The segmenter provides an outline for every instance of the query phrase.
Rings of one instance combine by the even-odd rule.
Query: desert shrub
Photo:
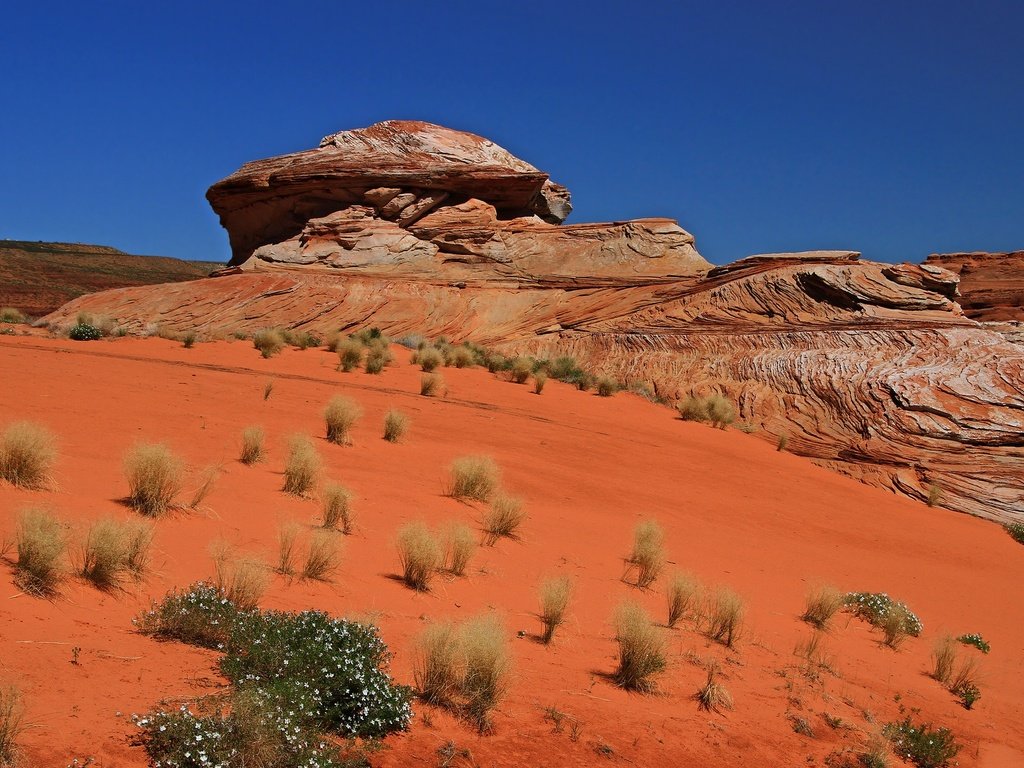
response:
[[[240,456],[240,461],[246,465],[250,465],[264,461],[266,455],[264,442],[265,436],[262,427],[255,425],[250,425],[243,430],[242,437],[242,448]]]
[[[427,340],[420,334],[407,334],[396,339],[395,343],[408,349],[412,350],[416,350],[425,345]]]
[[[302,573],[303,579],[322,581],[329,581],[340,564],[340,545],[335,534],[327,531],[315,531],[310,541],[305,564]]]
[[[438,349],[431,347],[427,347],[417,351],[415,359],[423,372],[429,373],[434,371],[443,364],[444,358],[442,354]]]
[[[79,341],[99,340],[103,335],[101,330],[94,325],[80,321],[70,328],[68,332],[69,339]]]
[[[978,633],[970,633],[959,636],[957,639],[961,644],[973,646],[985,654],[989,653],[991,649],[990,644]]]
[[[461,369],[473,366],[476,361],[476,357],[471,349],[463,345],[452,347],[447,360],[448,365],[456,368]]]
[[[373,346],[368,349],[365,364],[365,371],[369,374],[378,374],[382,373],[384,369],[393,359],[391,354],[386,346]]]
[[[394,443],[400,442],[407,430],[409,421],[407,416],[403,413],[395,409],[390,409],[385,416],[383,438],[388,441]]]
[[[533,373],[533,362],[530,358],[519,357],[514,360],[509,371],[509,376],[510,380],[518,384],[525,384]]]
[[[487,356],[484,363],[489,373],[493,374],[508,370],[511,366],[511,361],[504,356],[497,353],[492,353]]]
[[[183,463],[166,445],[140,443],[133,447],[125,456],[123,467],[129,488],[128,503],[136,510],[144,515],[154,516],[164,513],[171,508],[182,488]]]
[[[705,683],[698,691],[695,697],[701,710],[719,712],[723,709],[732,709],[733,701],[730,693],[722,684],[717,681],[720,671],[717,661],[713,661],[708,664]]]
[[[285,345],[285,340],[281,332],[276,329],[261,329],[254,333],[252,338],[254,347],[259,350],[263,358],[269,358],[277,354],[282,351]]]
[[[951,670],[946,681],[951,692],[960,699],[963,706],[969,710],[981,696],[977,678],[977,662],[972,658],[962,660],[956,668]]]
[[[942,488],[935,484],[930,484],[927,491],[926,502],[927,506],[932,507],[936,506],[941,501],[943,494]]]
[[[635,571],[635,584],[640,588],[646,588],[657,579],[664,565],[665,560],[664,533],[656,521],[651,520],[641,522],[635,527],[633,548],[627,560],[630,569]]]
[[[265,401],[269,400],[274,388],[274,380],[270,380],[265,383],[263,391],[263,400]]]
[[[56,459],[55,436],[45,428],[28,421],[10,423],[0,437],[0,477],[16,486],[29,489],[38,489],[47,485],[52,479],[52,468]]]
[[[281,333],[284,340],[287,344],[301,350],[318,347],[323,343],[322,339],[314,333],[307,331],[300,331],[289,329],[284,329]]]
[[[857,754],[857,763],[864,768],[889,768],[889,758],[890,754],[889,741],[881,731],[875,731],[868,738],[863,747]]]
[[[1024,523],[1010,523],[1005,525],[1005,529],[1012,538],[1019,543],[1024,544]]]
[[[273,766],[277,768],[341,768],[343,764],[332,740],[325,733],[348,738],[376,738],[407,727],[411,714],[409,689],[393,684],[387,672],[388,652],[375,627],[332,618],[316,610],[299,613],[240,611],[209,585],[198,584],[183,594],[174,593],[153,608],[153,615],[188,615],[193,623],[218,626],[219,647],[225,652],[220,662],[221,671],[235,685],[227,711],[217,700],[209,714],[194,714],[186,707],[171,712],[157,711],[136,721],[143,730],[142,740],[154,764],[182,766]],[[208,647],[209,636],[164,635],[188,641],[199,640]]]
[[[700,584],[689,574],[675,573],[670,579],[666,587],[667,613],[667,627],[675,627],[677,623],[695,608],[700,592]]]
[[[619,607],[615,617],[616,640],[618,644],[618,666],[614,674],[614,678],[617,684],[626,689],[642,692],[650,692],[654,690],[654,677],[665,669],[667,665],[663,639],[641,606],[632,602],[626,602]]]
[[[422,522],[412,522],[399,529],[396,540],[403,579],[408,586],[419,591],[427,591],[432,577],[441,563],[442,554],[441,547],[437,539]]]
[[[719,588],[712,597],[706,609],[706,633],[709,638],[731,648],[739,637],[744,615],[744,606],[740,597],[727,588]]]
[[[62,577],[61,559],[66,548],[66,534],[63,524],[50,512],[40,509],[26,509],[19,515],[15,536],[15,541],[18,558],[17,565],[16,582],[24,591],[39,595],[53,595]]]
[[[216,466],[208,466],[199,474],[197,484],[194,490],[188,505],[190,509],[196,510],[212,491],[219,476],[220,469]]]
[[[429,625],[417,638],[414,645],[413,662],[414,678],[415,684],[421,698],[436,705],[450,705],[455,702],[462,678],[462,654],[458,633],[450,622],[441,622]]]
[[[26,318],[24,314],[18,309],[11,307],[0,308],[0,323],[20,324],[25,322]]]
[[[197,340],[197,335],[193,332],[186,332],[181,338],[182,346],[187,349],[192,349]]]
[[[736,413],[734,405],[726,398],[719,394],[713,394],[707,400],[707,408],[708,420],[713,426],[724,429],[736,419]]]
[[[297,496],[305,496],[315,487],[321,471],[322,461],[320,456],[311,440],[306,435],[293,435],[289,442],[289,449],[284,472],[284,491]]]
[[[346,445],[351,444],[351,429],[362,414],[362,410],[353,400],[340,396],[334,396],[329,402],[324,412],[324,416],[326,427],[326,438],[329,442],[340,445]]]
[[[111,519],[103,519],[93,524],[87,535],[84,546],[81,575],[102,589],[112,589],[121,585],[127,575],[141,576],[148,564],[150,548],[153,536],[152,526],[142,521],[119,522]]]
[[[277,572],[283,575],[290,576],[294,575],[297,550],[297,538],[301,529],[299,525],[293,522],[284,524],[279,528],[278,537],[278,557]]]
[[[456,523],[450,525],[445,529],[443,537],[443,567],[450,573],[457,576],[462,576],[476,548],[476,543],[471,529],[463,524]]]
[[[212,583],[200,582],[181,592],[174,590],[158,602],[153,602],[150,608],[133,621],[141,633],[167,639],[173,639],[206,648],[219,648],[225,644],[239,609]]]
[[[609,397],[618,392],[619,386],[615,380],[606,376],[602,376],[597,379],[596,386],[597,395],[604,397]]]
[[[354,370],[361,364],[364,351],[364,347],[357,341],[353,339],[348,339],[337,344],[336,351],[339,356],[339,368],[345,372],[350,372]]]
[[[547,579],[541,583],[539,593],[541,610],[540,616],[543,627],[542,641],[545,645],[550,643],[557,628],[563,623],[565,614],[572,592],[572,581],[566,576]]]
[[[510,659],[504,630],[497,618],[492,615],[485,615],[466,622],[461,629],[460,636],[464,657],[464,673],[460,688],[466,701],[465,706],[467,714],[475,721],[480,731],[485,733],[490,727],[490,714],[503,696],[507,689],[507,678],[510,667]]]
[[[705,402],[701,399],[690,396],[677,404],[676,408],[680,415],[680,418],[686,421],[706,421],[708,417]]]
[[[454,460],[450,469],[451,476],[447,491],[451,497],[462,500],[467,499],[486,502],[491,499],[499,487],[501,475],[500,470],[492,458],[485,456],[466,456]]]
[[[583,373],[582,369],[573,357],[565,356],[561,356],[547,363],[546,368],[548,375],[556,380],[565,381],[570,381],[573,377]]]
[[[846,593],[844,600],[846,609],[859,618],[885,631],[885,622],[889,618],[890,631],[902,629],[904,634],[918,637],[923,629],[921,621],[904,603],[894,600],[884,593],[854,593]]]
[[[921,768],[941,768],[949,764],[961,748],[956,742],[953,733],[946,728],[933,729],[930,723],[914,724],[909,716],[902,721],[889,723],[883,731],[892,743],[897,754]]]
[[[707,422],[718,428],[724,429],[735,420],[736,416],[735,406],[724,396],[716,393],[704,398],[699,398],[691,396],[677,404],[677,409],[682,420]]]
[[[25,728],[23,720],[23,708],[20,691],[16,687],[9,685],[2,685],[0,689],[0,766],[16,766],[18,755],[18,741]]]
[[[485,545],[492,546],[500,537],[518,538],[518,530],[526,516],[522,501],[506,494],[501,493],[494,497],[489,507],[483,514],[482,526],[485,532]]]
[[[777,445],[777,451],[782,452],[786,451],[788,447],[788,437],[785,433],[778,436]]]
[[[819,629],[826,629],[833,616],[844,606],[844,595],[832,586],[828,585],[823,585],[812,589],[807,595],[804,612],[801,616],[802,620]]]
[[[323,527],[332,530],[339,530],[346,534],[351,534],[352,527],[351,493],[342,485],[335,483],[328,483],[324,488],[321,495],[321,501],[323,521]]]
[[[420,392],[421,396],[438,397],[442,396],[445,390],[445,383],[443,378],[440,374],[432,373],[426,373],[421,377]]]
[[[932,653],[932,660],[933,664],[932,675],[938,682],[949,683],[957,657],[957,649],[956,642],[952,636],[944,635],[937,640]]]
[[[544,372],[540,371],[534,374],[534,393],[538,395],[542,393],[546,384],[548,377]]]
[[[231,558],[225,547],[214,552],[214,560],[215,570],[214,585],[218,592],[239,610],[246,611],[256,608],[269,583],[267,569],[264,564],[251,558]]]

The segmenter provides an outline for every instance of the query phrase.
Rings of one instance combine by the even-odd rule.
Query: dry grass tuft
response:
[[[735,405],[721,394],[714,394],[707,397],[701,398],[691,396],[680,402],[676,406],[681,418],[688,421],[695,421],[708,422],[723,430],[736,419]]]
[[[18,766],[18,741],[25,728],[23,720],[23,707],[20,692],[15,686],[0,686],[0,766]]]
[[[827,629],[832,617],[844,606],[844,594],[831,585],[822,585],[812,589],[807,595],[804,612],[801,616],[802,620],[821,630]]]
[[[269,577],[266,566],[257,560],[249,558],[231,559],[227,548],[222,543],[213,546],[213,555],[215,570],[214,582],[219,591],[232,603],[241,610],[250,610],[256,608],[269,583]]]
[[[353,525],[351,503],[352,495],[345,487],[336,483],[328,483],[324,488],[321,495],[321,499],[323,522],[323,528],[331,530],[339,530],[347,535],[352,532]]]
[[[421,698],[435,705],[449,706],[454,703],[459,690],[462,678],[462,657],[458,633],[449,621],[430,625],[420,634],[415,643],[413,663],[415,684]]]
[[[639,588],[644,589],[654,582],[658,577],[665,563],[664,533],[656,521],[650,520],[638,523],[634,530],[634,542],[632,551],[627,560],[630,570],[635,570],[636,574],[635,583]]]
[[[63,576],[60,561],[66,549],[66,533],[63,525],[52,513],[41,509],[27,509],[20,514],[16,528],[15,541],[18,556],[16,582],[20,588],[27,592],[38,595],[52,595]]]
[[[182,488],[183,465],[180,459],[172,453],[168,447],[162,444],[138,444],[127,452],[124,461],[124,471],[129,487],[129,504],[140,513],[151,516],[163,514],[171,508]]]
[[[423,372],[429,373],[434,371],[444,363],[444,358],[442,353],[437,349],[433,347],[425,347],[416,352],[415,358],[415,362],[419,364]]]
[[[219,476],[220,468],[216,466],[209,466],[202,471],[199,476],[197,485],[194,491],[189,504],[190,509],[196,510],[208,496],[212,491]]]
[[[485,532],[484,545],[493,546],[499,538],[504,537],[518,539],[518,530],[526,516],[522,500],[502,493],[494,498],[488,510],[484,511],[482,525]]]
[[[362,410],[356,402],[341,396],[335,396],[329,402],[324,412],[324,417],[326,425],[326,438],[329,442],[339,445],[351,445],[351,428],[362,415]]]
[[[707,711],[721,712],[722,709],[733,709],[733,703],[732,696],[722,684],[718,683],[716,679],[720,673],[720,668],[716,660],[709,663],[707,670],[707,675],[705,683],[697,693],[696,697],[700,709]]]
[[[460,637],[464,658],[464,673],[461,684],[461,692],[466,701],[465,706],[466,712],[476,723],[481,733],[490,730],[490,714],[507,691],[507,679],[511,664],[504,630],[498,619],[492,615],[484,615],[466,622],[461,629]]]
[[[278,557],[277,572],[283,575],[290,576],[295,575],[295,563],[297,552],[297,539],[302,527],[296,523],[290,522],[280,526],[278,534]]]
[[[602,376],[597,379],[596,386],[597,395],[604,397],[610,397],[617,393],[619,389],[617,382],[611,378],[606,376]]]
[[[264,358],[269,358],[283,350],[286,342],[282,333],[277,329],[262,329],[253,334],[253,344],[256,349],[259,350]]]
[[[654,677],[665,669],[667,665],[663,639],[641,606],[633,602],[625,602],[618,609],[615,618],[616,639],[619,649],[619,661],[614,677],[617,684],[625,689],[641,692],[651,692],[655,689]]]
[[[744,611],[744,606],[740,597],[732,591],[726,588],[719,588],[711,598],[706,610],[707,616],[706,634],[711,639],[728,647],[733,647],[739,636],[742,626]]]
[[[305,496],[315,487],[321,471],[322,460],[313,443],[308,436],[297,434],[290,438],[288,455],[284,472],[285,479],[283,488],[285,492],[298,496]]]
[[[265,401],[269,400],[274,388],[274,380],[269,380],[264,384],[263,395],[263,400]]]
[[[365,363],[365,369],[366,373],[375,375],[381,374],[388,364],[393,361],[393,357],[390,352],[386,344],[378,344],[369,347]]]
[[[443,537],[444,544],[443,567],[450,573],[456,576],[463,576],[467,566],[476,548],[476,543],[471,529],[466,525],[459,523],[452,523],[445,529]]]
[[[942,500],[943,492],[939,486],[935,484],[929,485],[926,500],[926,504],[930,507],[934,507]]]
[[[485,456],[466,456],[454,460],[450,468],[451,476],[447,492],[450,497],[462,500],[468,499],[485,502],[490,501],[500,485],[501,475],[500,470],[492,458]]]
[[[130,574],[140,578],[149,564],[149,551],[153,537],[153,527],[148,523],[140,521],[120,522],[110,519],[103,519],[93,524],[87,535],[83,553],[81,575],[101,589],[111,590],[121,586],[125,577]]]
[[[539,591],[541,610],[540,617],[544,628],[541,640],[545,644],[550,644],[555,631],[563,622],[565,613],[572,593],[572,581],[567,575],[548,579],[542,582]]]
[[[263,461],[266,457],[264,429],[257,425],[250,425],[243,430],[242,437],[242,448],[240,456],[240,461],[247,465],[255,464]]]
[[[894,650],[898,650],[908,636],[907,623],[905,612],[894,605],[881,619],[880,627],[883,633],[883,640],[884,644]]]
[[[323,581],[329,581],[340,565],[340,543],[336,535],[328,531],[315,531],[310,541],[306,561],[303,568],[302,575],[304,579]]]
[[[29,489],[43,488],[51,482],[52,467],[56,459],[55,437],[47,429],[27,421],[11,423],[0,436],[0,477],[16,486]]]
[[[351,338],[337,343],[335,350],[339,356],[339,368],[345,372],[350,372],[356,369],[361,363],[363,355],[364,349],[363,345],[356,340]]]
[[[405,414],[395,409],[390,409],[385,416],[383,437],[386,441],[394,443],[400,442],[408,429],[409,419]]]
[[[523,384],[527,382],[533,372],[533,361],[528,358],[520,357],[512,361],[508,374],[510,379],[517,384]]]
[[[698,581],[689,574],[674,573],[666,586],[667,614],[667,626],[671,628],[676,626],[676,624],[695,608],[701,589]]]
[[[547,374],[539,370],[534,376],[534,393],[539,395],[542,394],[548,378]]]
[[[419,591],[428,591],[430,582],[442,561],[441,547],[437,539],[422,522],[412,522],[399,529],[396,540],[402,572],[402,578],[408,586]]]
[[[2,307],[0,310],[0,323],[18,324],[26,322],[26,317],[23,312],[16,308],[10,307]]]
[[[932,654],[933,666],[932,676],[941,683],[948,684],[952,676],[958,653],[957,642],[953,636],[946,634],[937,640]]]
[[[420,393],[422,396],[433,397],[438,397],[443,396],[445,389],[445,383],[443,378],[440,374],[432,373],[425,373],[421,378]]]

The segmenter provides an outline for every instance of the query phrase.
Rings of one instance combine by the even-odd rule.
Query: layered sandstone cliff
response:
[[[326,137],[317,149],[248,164],[207,193],[231,237],[232,266],[220,277],[185,284],[104,292],[78,299],[47,318],[56,324],[71,322],[80,310],[111,314],[136,330],[155,323],[169,330],[217,333],[280,325],[323,332],[376,325],[392,335],[415,332],[466,339],[520,353],[570,354],[627,382],[646,382],[667,399],[722,390],[738,402],[741,421],[769,436],[787,435],[790,449],[876,485],[921,498],[938,485],[946,506],[998,519],[1024,518],[1024,348],[964,316],[957,301],[958,275],[935,264],[884,265],[861,261],[854,251],[760,255],[715,269],[696,252],[693,237],[671,220],[653,219],[603,224],[560,224],[570,210],[568,192],[541,172],[482,138],[422,123],[392,122]]]
[[[996,253],[977,252],[967,253],[937,254],[930,255],[925,263],[954,272],[960,277],[960,303],[966,315],[976,320],[998,322],[1007,321],[1024,322],[1024,251]]]

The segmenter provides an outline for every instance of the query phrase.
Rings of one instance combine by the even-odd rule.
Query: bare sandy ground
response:
[[[397,364],[380,376],[335,371],[336,357],[322,350],[291,351],[266,361],[246,342],[201,343],[191,350],[158,338],[79,343],[35,337],[0,337],[0,426],[19,418],[43,423],[60,437],[55,490],[27,492],[0,483],[0,538],[11,536],[17,511],[28,505],[49,505],[80,533],[99,516],[128,517],[121,460],[136,441],[165,441],[197,471],[213,463],[222,469],[217,486],[199,511],[174,513],[157,521],[153,573],[140,587],[108,596],[72,576],[52,602],[19,593],[9,567],[0,567],[0,680],[21,686],[31,727],[23,737],[27,765],[143,766],[147,762],[129,718],[165,701],[175,705],[224,686],[213,653],[146,638],[134,632],[131,617],[169,590],[211,575],[210,543],[223,538],[239,553],[274,560],[278,527],[285,520],[314,525],[319,505],[281,493],[285,441],[296,431],[314,435],[332,478],[356,493],[356,532],[345,539],[342,566],[332,584],[292,582],[276,576],[262,605],[291,611],[311,607],[376,622],[394,653],[393,673],[411,684],[410,642],[428,620],[498,611],[507,628],[515,664],[511,690],[496,715],[494,734],[485,737],[443,712],[417,705],[411,732],[389,738],[370,760],[379,766],[438,765],[437,748],[451,741],[473,754],[463,765],[822,766],[832,751],[862,744],[866,733],[906,712],[952,729],[963,744],[959,766],[1024,766],[1024,600],[1024,549],[992,523],[915,503],[836,475],[737,430],[720,431],[675,419],[672,411],[627,394],[605,399],[551,381],[541,396],[482,371],[444,369],[450,395],[441,401],[418,396],[420,372],[396,346]],[[617,658],[610,618],[621,600],[634,597],[664,621],[663,579],[644,593],[621,581],[634,524],[655,517],[666,530],[670,565],[741,593],[749,608],[744,635],[735,652],[709,642],[689,624],[666,632],[671,661],[656,696],[628,695],[607,680]],[[469,453],[489,453],[502,466],[508,490],[525,498],[529,514],[521,539],[478,550],[465,579],[438,579],[430,594],[413,593],[396,580],[395,530],[409,520],[477,522],[479,510],[441,494],[450,460]],[[884,591],[907,602],[924,621],[924,633],[893,652],[865,624],[842,615],[827,638],[834,671],[814,681],[801,674],[793,648],[810,634],[799,618],[808,587],[821,581],[856,591]],[[931,645],[943,633],[981,632],[993,648],[982,658],[982,698],[971,712],[928,675]],[[537,584],[553,574],[569,574],[577,584],[569,621],[549,648],[538,643]],[[366,411],[348,448],[322,440],[322,408],[338,392],[357,400]],[[721,715],[701,712],[692,697],[704,678],[697,660],[718,657],[736,709]],[[270,459],[252,468],[237,462],[241,432],[250,423],[267,431]],[[391,406],[411,416],[410,436],[397,446],[381,439],[383,416]],[[544,710],[553,705],[579,725],[556,733]],[[793,717],[806,718],[814,737],[793,732]],[[264,402],[263,385],[273,378],[273,395]],[[833,729],[822,714],[843,721]]]

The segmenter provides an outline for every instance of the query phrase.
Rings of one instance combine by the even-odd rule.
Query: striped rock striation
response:
[[[571,207],[568,191],[486,139],[427,124],[394,121],[326,137],[317,149],[251,163],[212,187],[207,195],[230,235],[234,256],[219,276],[189,283],[108,291],[79,298],[46,318],[53,324],[70,324],[80,311],[109,314],[136,331],[157,323],[168,331],[215,335],[276,325],[321,332],[377,325],[392,336],[415,332],[473,341],[517,354],[574,355],[586,364],[669,400],[721,391],[735,400],[744,427],[772,440],[785,435],[789,449],[877,486],[922,499],[938,488],[944,506],[1003,521],[1024,519],[1024,349],[1011,338],[965,316],[958,301],[958,276],[938,263],[889,265],[862,261],[856,252],[841,251],[757,255],[715,268],[698,254],[692,236],[669,219],[649,219],[601,224],[562,224]],[[741,481],[743,467],[723,468]]]

